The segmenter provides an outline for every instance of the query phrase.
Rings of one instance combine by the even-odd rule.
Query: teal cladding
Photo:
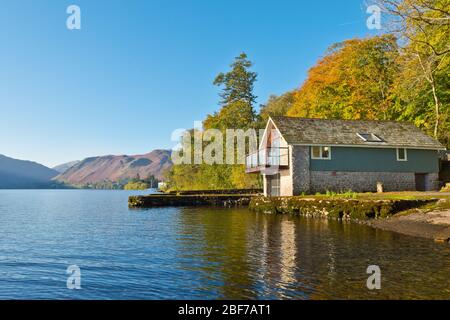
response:
[[[407,149],[408,161],[405,162],[397,161],[396,149],[382,148],[336,147],[331,147],[331,160],[317,160],[311,159],[310,167],[312,171],[340,171],[363,172],[404,172],[427,173],[435,173],[439,172],[439,163],[438,152],[433,150]]]

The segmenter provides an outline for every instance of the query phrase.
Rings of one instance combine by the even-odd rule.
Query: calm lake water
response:
[[[374,299],[415,298],[450,299],[450,247],[436,244],[431,241],[372,229],[358,224],[259,214],[244,209],[168,208],[141,210],[128,210],[126,197],[140,192],[116,191],[58,190],[1,190],[0,196],[0,299],[268,299]],[[382,273],[381,291],[369,291],[366,286],[368,265],[379,265]],[[66,270],[72,264],[81,268],[81,290],[69,290],[66,285],[67,277]]]

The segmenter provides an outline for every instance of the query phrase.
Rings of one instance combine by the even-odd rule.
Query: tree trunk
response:
[[[435,119],[434,138],[437,139],[438,137],[439,120],[440,114],[440,103],[439,99],[437,95],[436,88],[434,80],[434,77],[432,77],[433,81],[430,83],[432,87],[432,90],[435,103],[435,113],[436,119]]]
[[[438,137],[439,124],[440,110],[440,101],[438,95],[437,96],[436,84],[431,63],[429,63],[425,66],[422,60],[420,53],[417,52],[417,56],[419,60],[421,66],[424,73],[425,78],[429,83],[431,87],[435,104],[435,115],[434,138],[437,139]]]

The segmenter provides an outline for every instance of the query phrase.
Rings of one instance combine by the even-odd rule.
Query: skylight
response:
[[[383,140],[379,137],[376,135],[372,133],[359,133],[357,134],[363,141],[368,142],[383,142]]]

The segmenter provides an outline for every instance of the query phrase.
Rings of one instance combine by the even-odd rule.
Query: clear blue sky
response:
[[[308,70],[324,53],[329,45],[347,39],[375,34],[366,28],[366,8],[364,0],[279,1],[247,0],[179,0],[175,1],[135,0],[124,1],[102,0],[28,0],[3,1],[0,13],[0,36],[2,44],[0,54],[0,153],[16,158],[36,161],[50,166],[91,156],[110,154],[136,154],[145,153],[157,148],[171,148],[170,135],[175,128],[192,128],[194,120],[203,120],[205,115],[218,109],[218,88],[211,84],[216,74],[227,69],[235,56],[244,50],[254,63],[254,70],[259,74],[256,91],[259,103],[264,103],[270,94],[279,94],[299,86],[305,78]],[[79,5],[82,13],[82,30],[69,31],[66,27],[66,8],[71,4]]]

